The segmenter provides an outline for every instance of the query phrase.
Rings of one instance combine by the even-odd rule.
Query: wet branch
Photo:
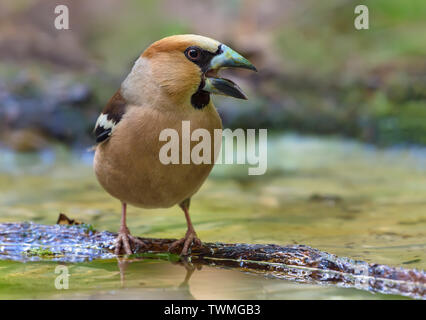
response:
[[[204,243],[202,247],[193,247],[190,256],[186,258],[180,258],[181,263],[185,264],[190,263],[194,264],[237,269],[244,272],[254,273],[270,277],[308,283],[324,284],[355,288],[375,292],[408,296],[420,299],[426,299],[426,271],[412,269],[396,268],[389,266],[369,263],[336,256],[304,245],[295,245],[283,246],[271,244],[242,244]],[[71,262],[85,261],[95,259],[110,259],[115,257],[113,251],[116,234],[105,231],[100,232],[96,231],[90,226],[77,222],[60,215],[59,224],[51,226],[31,223],[14,223],[0,224],[0,260],[34,261],[47,259],[56,261]],[[148,251],[136,250],[135,254],[152,258],[175,260],[179,258],[174,255],[170,255],[169,246],[175,239],[165,239],[139,238],[148,245]],[[182,248],[177,246],[171,253],[179,254]]]

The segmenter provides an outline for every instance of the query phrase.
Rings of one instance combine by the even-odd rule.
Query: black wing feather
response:
[[[95,130],[96,142],[96,143],[100,143],[108,139],[110,136],[112,132],[112,129],[106,129],[101,126],[97,126]]]
[[[94,132],[96,138],[96,142],[100,143],[107,140],[111,135],[114,127],[119,123],[126,111],[127,102],[121,94],[119,89],[109,101],[102,113],[98,119]]]

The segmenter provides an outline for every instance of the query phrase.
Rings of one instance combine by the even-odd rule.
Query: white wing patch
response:
[[[95,130],[96,140],[98,143],[103,141],[107,139],[112,133],[117,123],[112,120],[113,119],[108,119],[108,115],[106,114],[101,114],[98,118],[96,123]]]
[[[113,129],[116,123],[112,120],[109,120],[107,114],[101,114],[98,118],[96,123],[96,127],[100,126],[104,128],[105,129]]]
[[[126,101],[118,90],[109,101],[108,103],[98,118],[96,122],[95,130],[96,142],[99,143],[104,141],[108,139],[112,134],[117,124],[119,123],[126,111],[127,102]]]

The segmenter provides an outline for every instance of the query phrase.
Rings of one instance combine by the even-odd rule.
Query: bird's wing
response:
[[[115,127],[120,121],[126,111],[127,102],[126,101],[118,90],[110,100],[100,115],[97,120],[94,131],[96,138],[96,142],[100,143],[108,139],[111,135]]]

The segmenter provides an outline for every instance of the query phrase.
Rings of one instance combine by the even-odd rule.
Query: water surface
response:
[[[194,198],[191,205],[191,215],[199,236],[205,241],[290,244],[303,244],[338,255],[366,261],[410,268],[425,269],[426,249],[426,149],[404,147],[384,150],[354,142],[335,138],[323,139],[290,135],[269,137],[268,154],[268,170],[265,176],[247,176],[247,166],[220,165],[215,168],[212,175]],[[165,261],[145,258],[128,264],[123,282],[117,260],[95,261],[69,265],[71,275],[69,291],[57,291],[54,286],[56,264],[52,262],[31,262],[25,263],[0,261],[0,298],[26,298],[225,298],[258,299],[280,298],[396,298],[350,289],[295,283],[241,273],[237,271],[207,267],[195,271],[187,284],[183,283],[187,270],[182,266]],[[119,228],[120,203],[111,197],[98,185],[91,168],[92,155],[88,152],[69,152],[59,147],[37,154],[16,154],[2,149],[0,160],[0,222],[29,221],[46,224],[55,224],[59,212],[92,225],[97,229],[115,231]],[[163,238],[177,238],[184,234],[186,226],[184,217],[179,208],[148,210],[129,207],[128,224],[132,232],[136,235]]]

